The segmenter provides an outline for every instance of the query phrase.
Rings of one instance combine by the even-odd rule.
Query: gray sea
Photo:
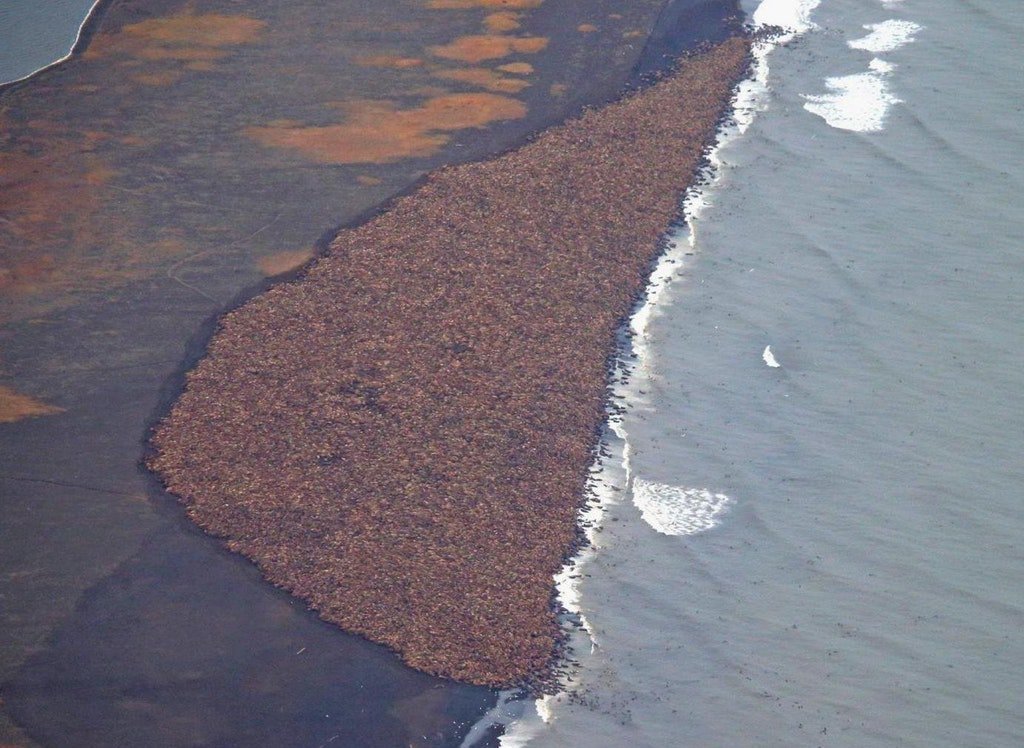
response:
[[[677,232],[625,352],[617,393],[626,412],[613,420],[595,483],[594,548],[561,580],[564,601],[576,612],[575,673],[557,697],[513,705],[503,746],[1024,746],[1024,404],[1024,204],[1024,95],[1020,85],[1024,6],[1016,0],[767,0],[745,4],[755,20],[788,28],[783,43],[760,48],[756,79],[741,91],[737,124],[725,131],[708,183],[688,198],[689,226]],[[38,3],[44,22],[33,21],[33,4],[0,5],[4,39],[21,39],[26,49],[0,49],[0,80],[14,80],[68,52],[90,1]]]
[[[740,127],[728,131],[716,156],[717,177],[689,200],[690,229],[678,232],[649,301],[635,319],[629,381],[618,388],[628,412],[612,424],[602,478],[603,517],[594,552],[575,569],[569,597],[589,631],[577,635],[578,672],[563,694],[526,710],[503,745],[560,746],[1024,746],[1024,314],[1024,96],[1020,84],[1024,6],[1014,0],[769,0],[748,6],[755,19],[793,29],[787,43],[759,54],[760,83],[748,84],[739,100]]]
[[[23,0],[4,0],[0,5],[0,83],[20,80],[68,55],[77,41],[80,27],[97,0],[41,0],[37,2],[27,2]]]

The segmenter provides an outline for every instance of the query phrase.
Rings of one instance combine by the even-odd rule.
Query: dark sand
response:
[[[578,544],[577,516],[605,407],[607,364],[617,329],[642,290],[662,235],[678,214],[678,197],[696,172],[736,80],[746,70],[748,43],[737,37],[683,63],[677,73],[638,94],[540,134],[533,142],[494,160],[442,169],[376,219],[341,234],[300,279],[277,286],[224,317],[206,356],[188,377],[187,389],[154,435],[151,462],[197,523],[258,564],[268,579],[308,602],[325,619],[395,649],[414,668],[468,682],[493,686],[541,682],[551,674],[560,634],[553,607],[553,575]]]

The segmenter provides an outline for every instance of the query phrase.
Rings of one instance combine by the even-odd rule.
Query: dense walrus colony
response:
[[[618,328],[646,281],[660,238],[678,214],[679,193],[695,173],[736,81],[746,68],[748,41],[737,37],[685,61],[676,73],[641,92],[543,133],[527,145],[493,160],[441,169],[375,219],[338,235],[331,248],[297,280],[279,284],[226,316],[169,415],[156,429],[150,463],[197,523],[258,564],[268,579],[306,601],[326,620],[393,648],[415,668],[478,684],[535,683],[549,673],[561,639],[553,608],[553,575],[577,546],[577,517],[606,401],[607,364]]]

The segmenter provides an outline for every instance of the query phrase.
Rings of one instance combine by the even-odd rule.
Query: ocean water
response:
[[[1010,0],[768,0],[745,7],[755,20],[789,28],[781,46],[760,49],[756,80],[742,86],[736,124],[723,133],[714,180],[687,199],[690,228],[676,233],[647,303],[631,322],[635,337],[623,356],[629,376],[616,389],[626,413],[613,416],[596,490],[594,549],[564,575],[563,597],[576,613],[576,673],[559,696],[521,705],[503,746],[1011,746],[1024,744],[1024,647],[1018,631],[1024,618],[1024,245],[1024,95],[1019,84],[1024,5]]]
[[[97,0],[47,0],[39,2],[26,2],[22,0],[6,0],[0,4],[0,56],[0,84],[22,79],[68,55],[77,41],[80,29]]]

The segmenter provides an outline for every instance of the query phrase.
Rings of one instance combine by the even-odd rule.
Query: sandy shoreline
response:
[[[560,635],[551,606],[554,574],[579,541],[576,517],[598,428],[604,419],[606,364],[617,327],[643,286],[661,234],[678,215],[678,197],[699,165],[736,80],[746,68],[747,43],[737,38],[685,62],[678,73],[636,95],[540,134],[532,143],[494,160],[440,170],[377,219],[339,235],[328,253],[295,282],[282,284],[226,316],[170,416],[156,431],[151,465],[186,504],[193,520],[257,563],[267,578],[310,603],[327,620],[391,647],[416,669],[495,687],[549,678]]]

